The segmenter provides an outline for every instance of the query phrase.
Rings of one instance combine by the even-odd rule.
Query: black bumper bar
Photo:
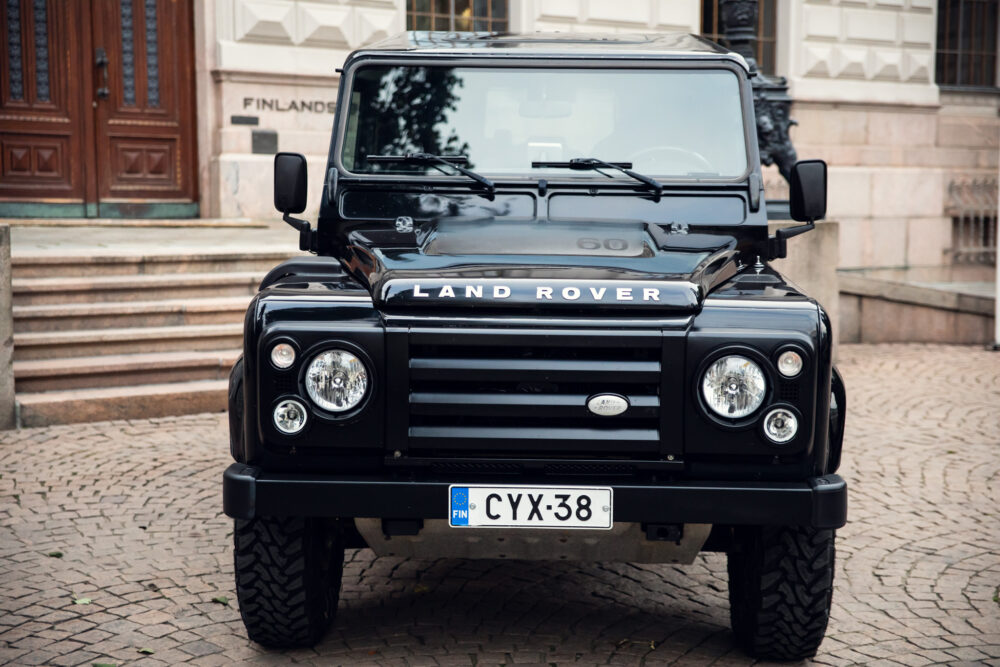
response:
[[[644,485],[615,482],[610,484],[614,494],[614,520],[619,522],[704,523],[735,525],[797,525],[837,529],[846,523],[847,507],[846,483],[839,475],[830,474],[803,482],[676,482]],[[469,480],[439,481],[411,481],[359,475],[319,476],[306,473],[268,473],[249,465],[234,463],[224,472],[223,503],[225,513],[232,518],[250,519],[257,515],[447,519],[448,485]],[[495,482],[499,486],[511,485],[511,480]]]

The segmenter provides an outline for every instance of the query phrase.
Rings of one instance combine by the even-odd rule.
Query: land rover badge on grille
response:
[[[625,397],[615,394],[599,394],[591,397],[587,402],[588,409],[594,414],[602,416],[615,416],[624,413],[630,406],[629,402]]]

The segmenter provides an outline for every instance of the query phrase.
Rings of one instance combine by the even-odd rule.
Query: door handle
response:
[[[110,91],[108,85],[108,70],[109,60],[105,49],[101,47],[97,47],[95,57],[95,66],[103,71],[103,86],[97,88],[96,94],[99,99],[108,99],[110,95]]]

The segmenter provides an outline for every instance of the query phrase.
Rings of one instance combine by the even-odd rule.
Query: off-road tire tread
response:
[[[776,660],[802,660],[815,655],[823,639],[828,622],[832,598],[835,554],[835,530],[800,527],[774,527],[766,526],[738,530],[736,534],[738,546],[729,556],[728,564],[731,623],[736,639],[748,653],[757,658]]]
[[[252,520],[235,520],[234,543],[236,585],[241,615],[250,639],[265,646],[276,648],[307,647],[316,644],[326,632],[336,612],[343,568],[343,547],[335,523],[322,519],[258,517]]]

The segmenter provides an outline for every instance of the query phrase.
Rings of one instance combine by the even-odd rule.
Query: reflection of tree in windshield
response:
[[[422,152],[444,155],[466,154],[469,144],[462,142],[452,127],[446,137],[442,137],[442,128],[446,127],[447,111],[455,110],[458,97],[454,91],[462,86],[462,79],[451,68],[405,67],[388,68],[375,83],[376,88],[367,94],[367,108],[361,111],[362,123],[371,123],[370,131],[363,133],[373,142],[371,147],[360,147],[359,154],[403,154],[413,152]],[[385,168],[394,170],[414,168],[424,170],[423,166],[390,165]],[[381,169],[383,165],[369,165],[369,168]]]

